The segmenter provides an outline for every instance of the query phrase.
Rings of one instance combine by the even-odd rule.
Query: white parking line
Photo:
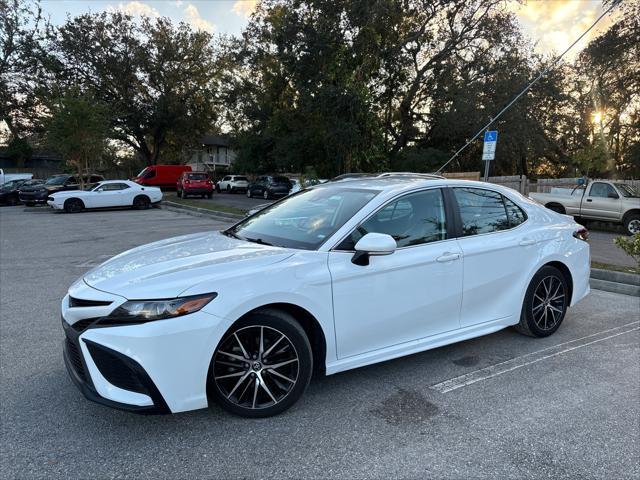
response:
[[[550,358],[584,347],[606,340],[635,331],[640,330],[640,321],[635,321],[628,324],[603,331],[559,344],[496,364],[432,385],[430,388],[441,393],[446,393],[481,381],[486,380],[541,361]],[[576,345],[575,344],[594,337],[600,337],[593,340]]]

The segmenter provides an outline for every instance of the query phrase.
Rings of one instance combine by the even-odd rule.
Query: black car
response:
[[[37,204],[46,204],[48,196],[53,193],[61,191],[76,190],[80,189],[80,184],[78,180],[75,176],[67,174],[60,174],[49,177],[43,184],[30,186],[24,186],[19,189],[19,200],[28,206],[34,206]],[[83,177],[85,189],[90,189],[97,183],[104,180],[104,176],[91,174]]]
[[[281,176],[260,176],[253,182],[249,184],[247,191],[247,197],[251,198],[255,195],[261,196],[265,199],[284,196],[288,195],[292,187],[292,183],[288,178]]]
[[[0,204],[11,205],[17,205],[19,202],[19,189],[26,185],[35,185],[39,183],[43,183],[43,180],[25,179],[20,179],[16,180],[12,180],[0,186]]]

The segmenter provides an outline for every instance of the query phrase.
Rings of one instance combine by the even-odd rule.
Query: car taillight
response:
[[[189,184],[190,182],[190,180],[185,180],[184,182],[185,184]]]
[[[580,228],[573,233],[573,236],[578,239],[585,241],[588,241],[589,235],[589,231],[585,228]]]

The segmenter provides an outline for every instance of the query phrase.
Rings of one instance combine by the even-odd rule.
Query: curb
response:
[[[606,270],[598,269],[591,269],[591,278],[596,279],[638,286],[640,286],[640,275],[636,274]]]
[[[184,213],[195,216],[206,217],[222,221],[234,223],[244,218],[243,216],[222,212],[214,211],[207,209],[189,206],[167,201],[163,201],[160,206],[162,209]]]
[[[640,275],[599,269],[591,269],[590,284],[591,288],[616,293],[640,297]]]

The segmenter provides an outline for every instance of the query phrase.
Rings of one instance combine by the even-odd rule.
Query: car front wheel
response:
[[[283,312],[272,310],[264,310],[249,315],[235,324],[226,334],[217,347],[210,366],[208,381],[208,391],[223,408],[232,413],[246,417],[266,417],[276,415],[291,407],[303,394],[309,383],[313,367],[312,353],[309,341],[302,327],[289,315]]]
[[[629,235],[633,235],[640,232],[640,214],[633,214],[629,214],[629,215],[625,217],[624,222],[625,229]]]
[[[67,213],[77,213],[81,212],[84,208],[84,205],[82,201],[78,199],[72,198],[73,199],[69,199],[64,202],[64,211]]]
[[[567,282],[563,275],[557,268],[550,266],[545,266],[536,273],[532,279],[525,295],[520,322],[515,328],[522,334],[537,337],[545,337],[554,333],[560,326],[565,316],[570,300]]]

